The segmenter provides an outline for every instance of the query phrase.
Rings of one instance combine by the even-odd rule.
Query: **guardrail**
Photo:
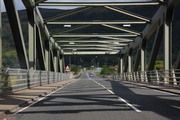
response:
[[[31,87],[39,86],[51,83],[62,81],[69,79],[70,79],[71,76],[72,78],[71,74],[61,73],[46,71],[34,70],[16,69],[10,69],[6,68],[8,69],[0,69],[0,94],[17,91],[19,90],[33,88]]]
[[[151,84],[156,85],[161,85],[173,87],[180,87],[180,69],[176,69],[178,70],[170,70],[162,71],[164,70],[151,71],[135,72],[131,72],[116,74],[108,75],[104,75],[105,78],[117,80],[124,81],[138,82]]]

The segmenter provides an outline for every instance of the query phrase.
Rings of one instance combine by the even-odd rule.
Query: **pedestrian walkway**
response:
[[[0,116],[2,116],[6,114],[7,113],[15,112],[16,111],[22,106],[28,105],[27,104],[39,99],[40,97],[44,96],[49,93],[50,93],[55,90],[72,82],[76,80],[74,79],[70,79],[68,80],[62,81],[55,83],[53,83],[41,86],[36,87],[29,89],[27,89],[15,92],[13,94],[2,96],[0,96]]]
[[[144,83],[139,83],[127,81],[120,81],[123,83],[127,84],[131,84],[143,87],[152,88],[150,89],[155,89],[163,91],[172,93],[180,95],[180,88],[175,88],[171,87],[170,89],[170,87],[160,86],[152,85]]]

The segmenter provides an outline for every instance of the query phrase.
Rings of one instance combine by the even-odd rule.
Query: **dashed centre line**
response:
[[[118,101],[119,100],[123,102],[128,106],[134,110],[139,113],[139,112],[143,112],[142,111],[138,109],[131,104],[129,103],[124,99],[120,97],[118,97]],[[112,91],[108,89],[103,85],[92,79],[91,80],[93,81],[97,84],[104,88],[105,89],[110,93],[114,95],[116,94]],[[89,79],[90,79],[88,75],[87,75]]]

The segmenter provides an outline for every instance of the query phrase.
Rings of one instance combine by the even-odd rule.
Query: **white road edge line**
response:
[[[27,109],[32,106],[41,101],[47,97],[62,89],[67,86],[73,83],[78,81],[79,79],[76,80],[76,81],[69,83],[68,84],[64,86],[59,88],[51,93],[48,94],[34,102],[27,106],[23,108],[12,114],[13,115],[15,115]]]
[[[131,108],[137,112],[142,112],[142,111],[138,109],[131,104],[127,102],[127,101],[120,97],[118,97],[118,101],[119,100],[125,103]],[[101,86],[107,90],[109,92],[114,95],[115,95],[115,93],[108,89],[103,85],[92,79],[90,79],[91,78],[87,75],[89,79],[95,82],[97,84]]]

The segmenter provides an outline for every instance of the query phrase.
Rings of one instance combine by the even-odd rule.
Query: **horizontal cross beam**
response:
[[[41,6],[130,6],[139,5],[137,6],[146,5],[158,5],[161,3],[159,2],[155,2],[149,1],[151,2],[47,2],[39,3],[36,5]]]
[[[144,24],[148,23],[145,21],[141,21],[135,20],[137,21],[133,20],[127,20],[125,21],[68,21],[54,22],[46,22],[46,24],[51,25],[59,25],[57,24],[62,25],[71,25],[76,24],[83,25],[87,24],[85,25],[94,25],[109,24]]]
[[[137,37],[137,35],[133,34],[58,34],[56,35],[50,35],[53,37],[89,37],[87,38],[94,37]]]

